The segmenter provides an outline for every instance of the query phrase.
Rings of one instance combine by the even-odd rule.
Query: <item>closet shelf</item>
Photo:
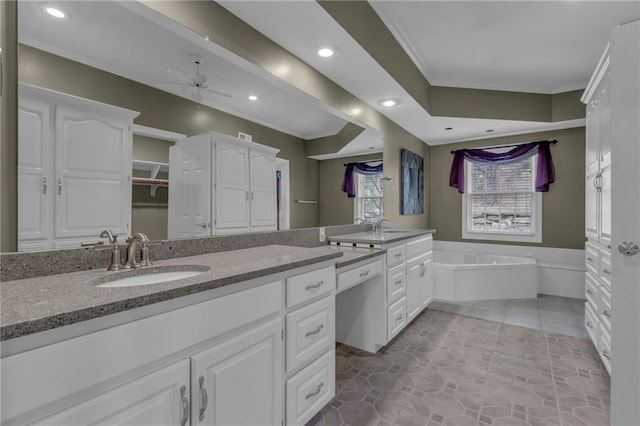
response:
[[[167,187],[169,182],[167,179],[156,179],[159,172],[169,172],[169,164],[165,163],[142,160],[132,160],[132,170],[140,170],[149,171],[150,175],[149,178],[135,177],[131,178],[134,185],[150,185],[150,194],[153,198],[156,194],[157,188],[161,186]]]

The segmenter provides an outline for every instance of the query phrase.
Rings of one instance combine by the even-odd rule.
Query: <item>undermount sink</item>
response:
[[[409,233],[413,231],[407,230],[385,230],[381,233],[384,234],[394,234],[405,233]]]
[[[91,282],[92,285],[102,288],[129,287],[144,285],[149,285],[169,282],[183,279],[193,277],[210,270],[210,267],[199,265],[173,265],[169,266],[163,266],[134,269],[105,276]]]

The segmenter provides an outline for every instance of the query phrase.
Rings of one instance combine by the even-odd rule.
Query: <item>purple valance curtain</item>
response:
[[[355,172],[366,175],[373,175],[381,173],[383,170],[383,162],[375,166],[371,166],[367,163],[347,163],[342,187],[342,191],[347,193],[349,198],[355,198],[356,182]]]
[[[464,160],[466,159],[472,162],[481,163],[506,163],[515,161],[535,154],[537,149],[537,167],[535,187],[536,192],[549,192],[549,185],[555,181],[555,170],[549,146],[557,141],[540,141],[519,145],[505,153],[497,153],[481,149],[464,149],[455,151],[450,174],[450,186],[457,188],[459,193],[464,193],[465,187],[465,167]]]

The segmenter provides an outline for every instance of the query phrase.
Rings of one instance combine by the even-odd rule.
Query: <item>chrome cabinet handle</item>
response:
[[[608,275],[611,275],[611,273],[608,269],[604,269],[602,272]]]
[[[426,271],[426,266],[423,262],[423,264],[421,264],[421,271],[420,276],[423,277],[425,275]]]
[[[400,256],[403,254],[400,253],[398,253],[393,256],[396,258],[402,257]]]
[[[316,390],[306,395],[305,400],[306,400],[319,394],[321,390],[324,385],[324,381],[317,386]]]
[[[307,290],[315,289],[321,287],[324,283],[324,281],[321,281],[317,283],[312,285],[308,285],[304,288]]]
[[[398,286],[402,284],[402,280],[399,280],[395,282],[395,285]]]
[[[43,177],[42,180],[43,191],[43,195],[45,195],[47,194],[48,184],[47,177]]]
[[[202,229],[206,229],[210,226],[209,225],[208,223],[203,223],[201,224],[196,224],[196,226],[201,227]]]
[[[181,420],[180,423],[181,426],[186,426],[187,423],[189,419],[190,411],[190,406],[188,398],[186,396],[186,386],[182,385],[180,389],[180,394],[182,402],[183,415]]]
[[[251,197],[250,198],[252,202],[254,199],[254,192],[251,192]]]
[[[245,191],[245,195],[246,201],[249,201],[249,192],[247,191]]]
[[[593,262],[593,258],[589,257],[587,257],[587,259],[589,262]]]
[[[602,315],[608,318],[611,318],[611,314],[606,310],[603,310]]]
[[[316,330],[305,333],[305,337],[307,338],[313,335],[320,333],[320,331],[324,328],[324,324],[320,324],[316,329]]]
[[[592,293],[591,289],[587,289],[586,293],[590,295],[593,295],[593,291]]]
[[[401,315],[397,317],[396,317],[395,321],[399,321],[403,319],[403,316]]]
[[[367,271],[360,273],[359,276],[362,277],[368,276],[368,275],[370,271],[368,269]]]
[[[57,181],[58,191],[58,195],[61,195],[62,189],[62,179],[60,178],[59,177]]]
[[[203,421],[205,417],[205,412],[207,408],[208,404],[208,395],[205,387],[204,386],[204,378],[202,375],[199,379],[199,384],[201,395],[201,407],[199,413],[199,421]]]
[[[594,327],[593,323],[592,323],[588,321],[587,320],[586,324],[588,327],[593,329]]]
[[[603,357],[604,357],[610,361],[611,361],[611,357],[609,352],[605,349],[602,353]]]

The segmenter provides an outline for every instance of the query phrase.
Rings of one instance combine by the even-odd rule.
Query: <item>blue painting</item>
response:
[[[415,215],[424,213],[424,161],[422,157],[406,149],[401,149],[401,156],[402,180],[401,215]]]

